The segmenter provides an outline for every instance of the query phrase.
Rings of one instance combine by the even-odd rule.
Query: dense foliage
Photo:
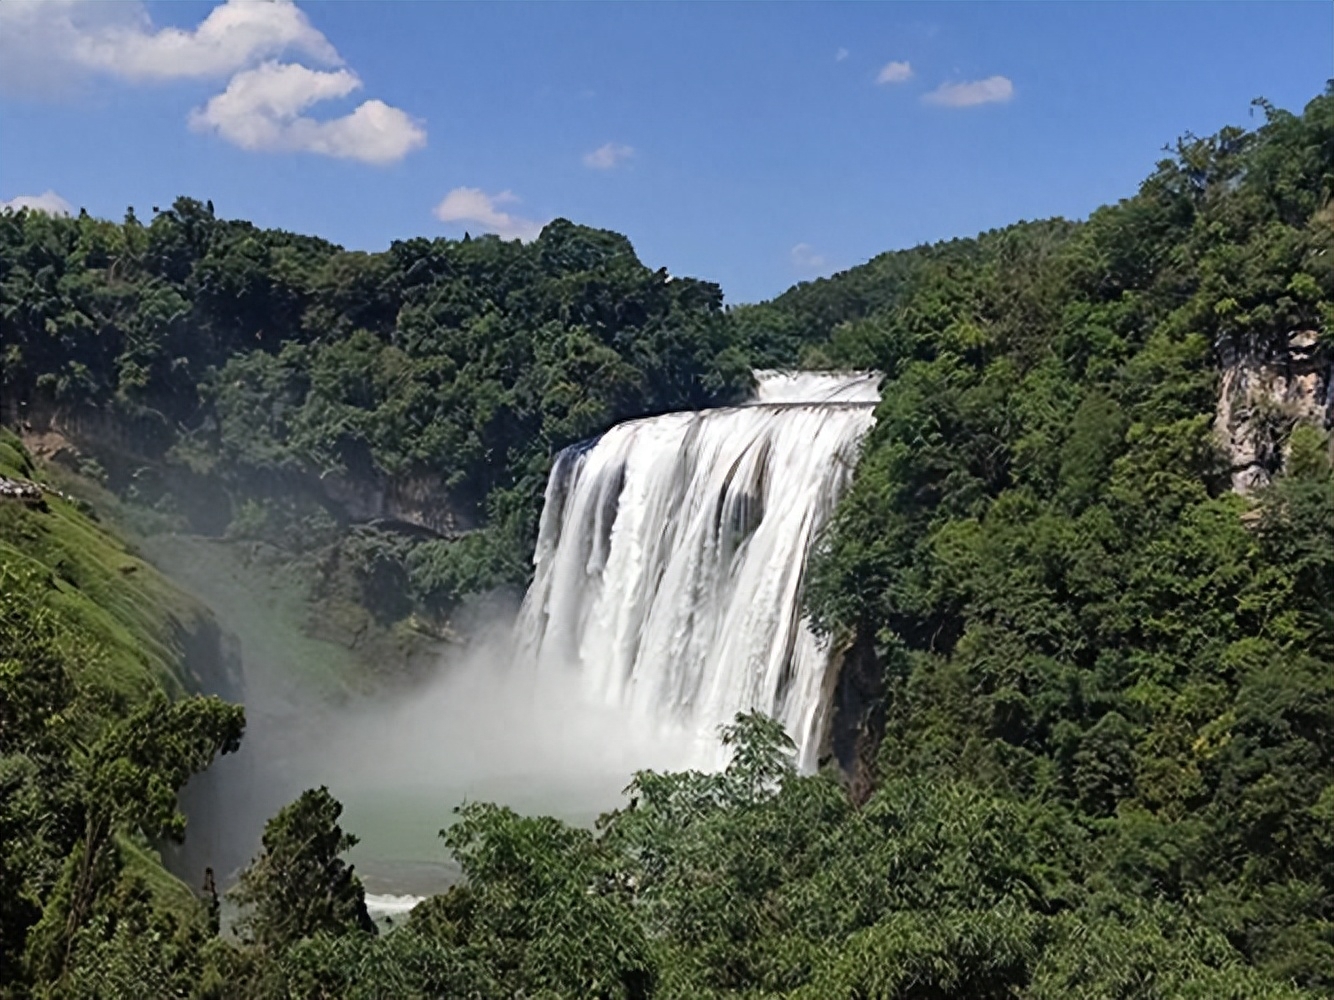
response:
[[[834,633],[874,633],[888,677],[879,779],[966,782],[1070,825],[1065,872],[1091,894],[1110,887],[1199,916],[1267,974],[1327,992],[1334,984],[1334,673],[1334,491],[1327,436],[1315,427],[1292,428],[1277,399],[1276,481],[1248,500],[1234,494],[1211,426],[1221,366],[1240,356],[1284,366],[1293,334],[1315,333],[1315,351],[1326,351],[1334,324],[1334,215],[1334,96],[1325,95],[1299,117],[1268,108],[1263,128],[1183,141],[1134,197],[1076,226],[1038,222],[939,247],[914,259],[891,302],[838,324],[821,350],[835,359],[885,370],[884,397],[856,479],[817,561],[807,598],[817,623]],[[856,275],[790,294],[799,320],[838,300],[841,281],[858,309]],[[870,271],[901,277],[906,268],[877,261]]]
[[[244,872],[233,894],[240,905],[246,908],[238,928],[247,942],[278,950],[317,933],[351,927],[366,931],[375,929],[365,908],[364,895],[351,870],[339,856],[357,843],[356,837],[344,833],[337,823],[342,806],[323,788],[306,792],[293,803],[279,812],[269,823],[264,836],[262,855]]]
[[[358,914],[361,888],[328,852],[343,836],[327,792],[310,792],[270,824],[264,854],[244,877],[242,896],[261,912],[301,914],[247,945],[224,939],[208,946],[198,995],[253,1000],[278,997],[354,1000],[467,997],[482,1000],[528,997],[624,1000],[783,996],[804,1000],[920,998],[1311,1000],[1320,995],[1249,963],[1211,913],[1157,897],[1132,879],[1085,880],[1078,872],[1090,835],[1075,818],[960,778],[887,778],[859,809],[830,777],[796,775],[791,743],[772,719],[741,714],[722,734],[735,753],[723,773],[638,773],[627,791],[631,802],[588,830],[482,803],[462,807],[457,823],[442,833],[463,868],[465,882],[418,905],[404,924],[377,935]],[[320,908],[311,881],[336,886],[343,910]],[[308,932],[297,940],[285,934],[301,922]]]
[[[413,573],[453,595],[486,582],[520,535],[549,449],[630,413],[715,400],[742,381],[741,361],[852,365],[884,371],[883,400],[852,486],[813,563],[807,595],[812,621],[841,644],[874,647],[885,682],[865,714],[884,735],[853,796],[834,775],[796,775],[789,739],[766,717],[742,714],[722,733],[734,756],[723,773],[637,773],[623,807],[588,830],[482,803],[465,806],[444,836],[465,878],[385,934],[368,924],[361,884],[339,856],[352,841],[328,792],[310,791],[274,818],[236,894],[240,936],[212,936],[198,904],[166,909],[144,883],[146,836],[180,832],[171,794],[186,774],[235,743],[240,717],[219,702],[165,701],[149,687],[109,701],[94,662],[125,635],[67,615],[72,555],[0,589],[0,987],[15,996],[622,998],[785,997],[827,1000],[1314,998],[1334,990],[1334,484],[1327,427],[1296,423],[1281,401],[1250,416],[1272,485],[1238,496],[1212,425],[1223,366],[1290,364],[1294,342],[1326,367],[1334,315],[1334,90],[1295,116],[1261,104],[1262,126],[1183,140],[1134,196],[1079,223],[1038,222],[884,257],[763,304],[722,314],[714,288],[646,273],[618,238],[556,223],[534,244],[411,242],[372,256],[216,219],[187,201],[145,227],[22,215],[0,218],[7,385],[36,407],[93,399],[126,429],[140,427],[166,467],[228,484],[230,523],[266,525],[314,476],[441,474],[465,504],[490,504],[492,533],[427,544],[354,535],[341,552],[381,580]],[[47,515],[0,506],[36,551]]]

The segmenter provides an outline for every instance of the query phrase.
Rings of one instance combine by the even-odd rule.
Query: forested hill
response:
[[[629,417],[715,403],[737,396],[750,382],[745,359],[734,349],[719,287],[642,266],[624,237],[556,220],[530,245],[493,238],[402,241],[382,253],[347,252],[322,240],[218,218],[210,205],[184,197],[143,225],[129,212],[122,223],[24,212],[0,214],[0,314],[4,320],[3,418],[35,431],[55,427],[96,463],[83,463],[114,490],[204,533],[264,540],[291,554],[321,552],[310,569],[332,566],[381,619],[392,620],[416,606],[445,611],[459,593],[526,577],[528,546],[549,458],[556,450]],[[485,523],[489,529],[454,546],[392,531],[346,533],[353,523],[376,523],[452,539]]]
[[[927,338],[940,335],[957,320],[991,327],[1006,321],[1033,325],[1035,338],[1058,324],[1074,328],[1083,316],[1059,312],[1076,302],[1111,303],[1126,296],[1162,312],[1183,304],[1197,291],[1217,304],[1239,291],[1243,294],[1213,317],[1198,316],[1198,331],[1221,349],[1226,341],[1268,339],[1290,322],[1309,322],[1309,314],[1290,310],[1317,297],[1314,288],[1285,286],[1298,271],[1320,280],[1329,269],[1294,256],[1296,232],[1321,229],[1315,214],[1330,194],[1334,141],[1330,133],[1331,105],[1326,93],[1296,116],[1258,100],[1251,111],[1266,121],[1254,131],[1233,126],[1205,139],[1190,135],[1178,140],[1135,196],[1095,211],[1085,224],[1058,219],[1021,223],[968,238],[887,253],[833,276],[799,284],[769,302],[734,309],[740,339],[754,355],[773,363],[878,363],[905,355],[901,347],[884,342],[893,316]],[[1162,314],[1142,312],[1123,320],[1156,321]]]
[[[1134,196],[1080,224],[1037,222],[880,259],[829,280],[802,286],[742,317],[750,329],[779,328],[806,359],[874,367],[887,373],[875,429],[811,574],[808,607],[820,628],[875,644],[885,677],[862,694],[870,724],[884,727],[874,781],[965,782],[1067,827],[1066,853],[1042,878],[1060,871],[1059,907],[1122,892],[1196,913],[1267,973],[1327,992],[1334,986],[1334,492],[1330,463],[1334,314],[1334,96],[1328,93],[1297,116],[1266,107],[1261,128],[1183,140]]]
[[[1249,406],[1250,370],[1297,361],[1285,337],[1317,333],[1329,268],[1321,266],[1317,210],[1329,190],[1328,96],[1297,117],[1261,105],[1265,126],[1182,140],[1136,196],[1078,223],[1050,219],[882,256],[831,278],[800,285],[767,303],[724,310],[718,286],[646,268],[623,237],[557,220],[532,244],[482,239],[401,241],[382,253],[347,252],[323,240],[217,218],[210,205],[184,197],[142,225],[130,211],[122,223],[21,212],[0,214],[0,418],[33,431],[55,427],[80,455],[74,463],[183,530],[258,543],[277,564],[297,563],[314,596],[387,625],[414,611],[443,619],[467,593],[525,581],[543,480],[554,451],[630,416],[725,402],[744,388],[750,365],[873,366],[897,377],[909,362],[949,358],[988,371],[990,392],[1031,397],[1049,422],[1022,443],[1023,462],[1054,461],[1079,380],[1108,380],[1149,342],[1191,355],[1198,397],[1182,403],[1201,416],[1221,378],[1240,393],[1229,413],[1233,464],[1250,464],[1249,480],[1266,480],[1281,464],[1294,401]]]

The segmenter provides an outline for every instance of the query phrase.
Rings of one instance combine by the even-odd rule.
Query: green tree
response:
[[[115,837],[120,832],[138,832],[148,836],[181,840],[186,822],[177,805],[176,794],[190,776],[204,769],[217,754],[236,751],[244,726],[244,710],[214,697],[194,697],[171,703],[158,691],[123,719],[113,722],[86,753],[75,758],[75,773],[83,818],[81,835],[73,847],[50,898],[45,901],[42,917],[30,934],[27,947],[27,964],[35,977],[57,983],[70,968],[78,932],[93,911],[100,895],[114,885],[122,865]]]
[[[265,949],[279,951],[299,940],[319,934],[376,933],[366,908],[364,890],[352,867],[340,856],[357,843],[357,837],[344,832],[337,822],[343,806],[323,787],[305,792],[268,822],[262,839],[263,851],[243,872],[231,896],[245,911],[236,926],[245,939]]]

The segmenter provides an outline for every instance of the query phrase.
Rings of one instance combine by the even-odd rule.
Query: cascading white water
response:
[[[535,558],[535,577],[520,615],[517,634],[522,651],[541,670],[576,670],[591,696],[621,706],[648,726],[678,729],[697,736],[695,757],[679,766],[711,767],[718,762],[717,728],[742,710],[760,709],[780,720],[796,742],[802,767],[813,768],[825,724],[830,691],[829,651],[802,622],[802,586],[810,547],[851,477],[861,437],[869,428],[878,394],[876,373],[793,373],[758,371],[756,399],[741,406],[640,419],[616,426],[597,440],[561,452],[548,481]]]

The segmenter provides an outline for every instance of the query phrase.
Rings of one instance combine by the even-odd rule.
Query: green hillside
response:
[[[103,953],[135,939],[138,954],[125,951],[117,961],[162,966],[168,942],[202,941],[208,930],[207,914],[190,889],[164,870],[154,845],[185,830],[175,802],[175,791],[218,752],[235,748],[244,722],[239,708],[190,694],[203,688],[224,689],[238,681],[214,619],[98,523],[90,508],[50,487],[14,434],[0,429],[0,478],[27,495],[0,497],[0,850],[0,995],[93,996],[105,986]]]
[[[0,309],[6,326],[0,378],[6,421],[62,434],[116,494],[174,520],[178,529],[266,545],[277,569],[297,565],[313,602],[358,603],[385,629],[414,611],[442,619],[469,592],[524,581],[546,471],[554,451],[629,417],[717,403],[737,396],[750,383],[746,359],[733,348],[718,286],[645,267],[623,236],[556,220],[531,244],[485,239],[399,241],[380,254],[349,252],[322,240],[216,217],[210,204],[183,197],[145,225],[129,213],[122,223],[31,212],[0,212]]]
[[[235,664],[226,662],[216,622],[206,608],[186,596],[100,522],[89,505],[49,484],[13,433],[0,428],[0,476],[45,484],[40,507],[12,501],[0,504],[0,572],[13,590],[35,595],[61,621],[96,645],[101,654],[79,681],[129,703],[160,689],[175,698],[184,693],[236,684]]]

